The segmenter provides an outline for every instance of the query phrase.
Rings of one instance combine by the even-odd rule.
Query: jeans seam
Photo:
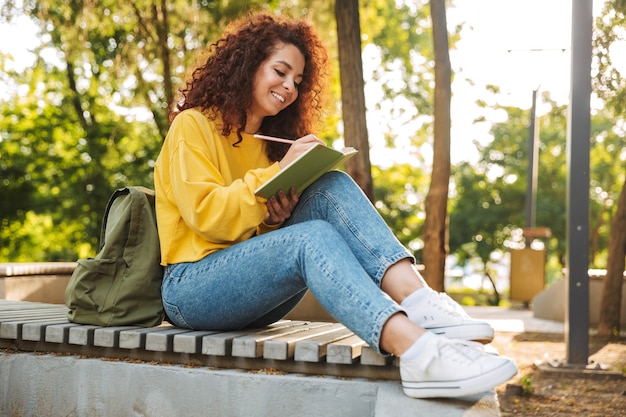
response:
[[[332,194],[320,189],[308,195],[304,203],[305,203],[314,198],[316,195],[324,197],[333,207],[347,228],[368,252],[373,257],[378,259],[380,266],[372,278],[373,278],[378,286],[380,286],[383,277],[388,268],[399,261],[406,258],[412,259],[413,263],[413,257],[406,249],[391,256],[386,256],[382,254],[366,239],[362,235],[350,220],[350,219],[336,202]]]

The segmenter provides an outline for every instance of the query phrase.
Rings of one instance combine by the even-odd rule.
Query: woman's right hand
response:
[[[281,169],[285,168],[289,164],[296,159],[310,148],[315,145],[320,144],[325,145],[325,143],[312,134],[309,134],[298,139],[294,141],[288,150],[283,158],[278,163]]]

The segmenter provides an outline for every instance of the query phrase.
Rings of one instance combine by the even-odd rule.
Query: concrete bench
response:
[[[566,291],[565,289],[566,279],[564,278],[555,282],[534,297],[532,301],[532,309],[535,317],[541,319],[564,322],[565,318],[565,309]],[[588,271],[589,277],[589,322],[591,326],[597,326],[600,316],[600,308],[602,304],[604,281],[606,274],[606,270],[591,269]],[[626,303],[622,302],[620,314],[620,319],[622,323],[626,323]],[[626,271],[622,285],[622,299],[626,301]]]
[[[55,414],[84,416],[137,415],[156,417],[177,415],[194,416],[351,416],[406,417],[418,414],[443,416],[500,416],[495,390],[462,399],[436,400],[418,400],[407,397],[402,393],[397,359],[379,355],[361,339],[329,316],[310,295],[285,319],[264,328],[224,332],[181,329],[165,322],[157,327],[103,327],[70,323],[66,317],[67,307],[61,303],[8,299],[3,293],[0,299],[0,415],[34,416]],[[28,282],[40,288],[40,278],[44,277],[67,282],[76,264],[0,264],[0,285],[13,284],[8,279],[18,278],[23,290],[30,294]],[[65,287],[56,282],[53,290],[39,291],[39,297],[45,300]]]
[[[141,415],[155,417],[178,415],[193,416],[352,416],[405,417],[419,414],[443,416],[500,416],[495,390],[460,399],[436,400],[415,400],[402,394],[397,361],[377,354],[365,342],[338,323],[284,320],[264,328],[227,332],[186,330],[166,324],[150,328],[132,327],[102,327],[72,323],[67,320],[65,305],[7,300],[0,300],[0,399],[0,415],[60,415],[102,416],[113,415]]]
[[[165,322],[161,326],[150,328],[128,327],[99,327],[70,323],[66,317],[67,309],[62,303],[65,286],[76,266],[74,262],[52,262],[48,263],[0,263],[0,284],[4,290],[0,297],[9,299],[0,300],[0,347],[29,351],[61,352],[93,356],[184,364],[192,363],[223,368],[256,369],[270,368],[288,372],[382,379],[400,379],[397,364],[371,350],[365,342],[342,325],[335,322],[308,293],[299,307],[285,319],[266,328],[229,332],[203,332],[177,328]],[[56,302],[25,302],[34,299],[51,300]]]
[[[76,262],[33,262],[29,263],[0,263],[0,299],[5,299],[27,301],[36,301],[60,304],[64,304],[64,292],[71,275],[77,264]]]
[[[272,369],[285,372],[392,380],[399,380],[398,365],[388,357],[383,357],[367,346],[365,342],[339,323],[283,320],[264,328],[225,332],[209,331],[194,331],[175,327],[167,323],[150,328],[128,326],[112,327],[102,327],[72,323],[66,318],[67,308],[63,305],[5,300],[0,300],[0,348],[13,349],[18,351],[67,353],[95,357],[164,362],[163,363],[243,369]]]

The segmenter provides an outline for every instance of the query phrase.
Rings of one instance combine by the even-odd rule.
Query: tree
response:
[[[423,209],[416,210],[416,207],[423,207],[425,193],[422,191],[428,188],[428,176],[421,170],[416,170],[412,164],[396,164],[383,170],[375,166],[373,170],[376,179],[375,186],[376,201],[375,207],[393,231],[400,242],[415,253],[420,252],[423,248],[422,231],[423,217]]]
[[[611,46],[623,38],[623,28],[626,24],[626,2],[622,0],[609,0],[605,3],[603,12],[596,22],[596,35],[593,42],[595,56],[598,63],[598,73],[593,79],[593,86],[598,95],[606,101],[607,107],[614,110],[616,116],[613,120],[619,120],[623,126],[626,110],[626,82],[619,70],[612,62],[610,54]],[[607,337],[619,335],[622,297],[622,289],[624,282],[624,276],[626,249],[626,182],[621,175],[623,185],[616,211],[613,216],[609,238],[607,272],[605,276],[598,328],[598,336]]]
[[[195,57],[191,51],[204,48],[206,41],[221,31],[226,23],[243,11],[241,5],[266,7],[265,2],[231,1],[226,7],[211,1],[195,5],[179,0],[131,3],[117,1],[57,3],[46,0],[26,0],[22,4],[11,2],[2,5],[1,20],[6,21],[23,14],[29,16],[38,24],[42,43],[34,52],[37,58],[34,66],[19,73],[5,65],[9,57],[3,57],[1,71],[20,88],[0,103],[3,117],[0,121],[0,179],[2,229],[0,233],[0,259],[16,261],[43,261],[70,260],[95,254],[103,209],[112,191],[124,185],[135,184],[151,186],[153,165],[168,127],[167,113],[174,96],[173,85],[180,85],[185,71]]]
[[[613,217],[609,239],[607,271],[604,280],[604,282],[598,327],[598,335],[601,337],[619,337],[620,321],[620,314],[622,299],[622,289],[624,281],[624,275],[626,251],[626,212],[626,183],[622,189],[616,211]]]
[[[444,279],[445,261],[448,250],[448,227],[447,210],[450,173],[450,112],[451,90],[451,67],[449,52],[445,5],[445,0],[430,0],[431,14],[433,29],[433,41],[435,57],[434,129],[433,151],[433,164],[431,176],[431,181],[425,204],[426,216],[423,231],[424,240],[423,261],[425,268],[424,277],[431,287],[438,291],[444,291]]]
[[[626,79],[615,64],[613,59],[616,55],[617,50],[611,51],[613,46],[624,41],[624,34],[623,29],[626,24],[626,2],[622,0],[606,0],[601,14],[596,20],[594,27],[593,48],[593,57],[596,70],[592,82],[594,92],[605,101],[606,105],[615,110],[616,114],[622,115],[626,114]]]
[[[434,91],[434,83],[433,71],[435,58],[433,36],[433,22],[428,2],[424,1],[401,2],[385,0],[362,0],[362,17],[366,46],[371,43],[381,55],[380,65],[376,65],[371,75],[374,83],[379,83],[386,100],[376,104],[377,108],[384,107],[391,107],[391,117],[416,127],[408,134],[413,150],[411,155],[418,162],[424,161],[419,152],[426,146],[438,147],[433,139]],[[436,261],[440,266],[433,267],[439,275],[440,284],[434,286],[440,289],[443,285],[443,266],[442,246],[433,241],[425,246],[423,241],[426,237],[422,228],[422,239],[411,239],[411,245],[418,262],[427,263],[425,251],[432,250],[436,255]],[[404,194],[412,199],[403,203],[393,202],[397,207],[411,207],[415,211],[420,211],[417,217],[421,219],[424,209],[423,198],[414,198],[413,193],[404,193],[401,187],[397,193],[388,193],[388,189],[383,190],[386,196],[391,196],[395,199]],[[444,23],[442,31],[447,40],[446,48],[453,47],[458,38],[458,28],[448,33]],[[391,131],[385,136],[387,147],[394,148],[398,136],[398,131]],[[437,220],[433,219],[432,227],[442,227],[444,231],[442,238],[445,242],[446,214],[439,219],[443,222],[437,226]],[[413,169],[429,172],[431,167],[428,160],[421,165],[414,165]],[[407,228],[401,227],[395,234],[402,240],[414,232],[407,233]],[[375,169],[374,176],[376,189],[381,176],[389,175],[389,169],[379,176]],[[377,207],[386,208],[389,202],[383,199],[376,202]],[[404,186],[408,190],[415,190],[416,184],[407,181]],[[404,215],[402,211],[393,208],[388,214],[396,213]],[[443,180],[447,189],[450,178],[448,169],[447,178]],[[420,193],[427,193],[428,187],[416,189]],[[439,209],[445,210],[446,202],[440,201]],[[447,200],[447,192],[442,196]],[[440,120],[446,120],[444,114]],[[401,134],[406,135],[407,128]]]
[[[455,168],[452,190],[450,222],[450,248],[461,264],[473,257],[480,258],[486,267],[492,252],[503,251],[517,244],[516,235],[525,224],[524,215],[527,167],[527,125],[529,118],[528,110],[496,106],[507,113],[507,119],[492,126],[493,140],[486,145],[477,145],[481,156],[476,163],[463,163]],[[552,238],[544,240],[548,254],[547,284],[562,277],[565,252],[565,203],[566,165],[565,160],[566,138],[566,107],[555,104],[547,94],[542,94],[543,103],[551,109],[539,118],[539,165],[537,199],[537,224],[551,228]],[[626,152],[623,148],[624,130],[615,124],[616,116],[607,109],[600,109],[593,115],[591,129],[591,160],[590,238],[592,242],[590,249],[591,268],[606,268],[613,258],[607,254],[609,231],[620,233],[625,229],[609,226],[614,212],[625,177],[623,168]],[[617,254],[617,262],[623,262],[624,256]],[[602,306],[613,305],[614,301],[609,301]]]
[[[335,2],[335,15],[337,23],[337,37],[339,57],[341,88],[341,95],[345,144],[361,150],[369,150],[369,145],[366,120],[363,71],[361,52],[361,36],[358,0],[344,0]],[[360,152],[346,163],[346,170],[356,181],[371,201],[374,201],[370,159],[369,152]]]
[[[624,130],[615,124],[619,119],[609,107],[597,111],[592,117],[590,159],[590,264],[592,268],[606,268],[608,260],[607,250],[610,233],[614,230],[611,226],[611,219],[615,212],[615,202],[619,200],[619,196],[625,177],[623,161],[626,156],[623,154]]]
[[[518,243],[514,234],[526,224],[524,219],[526,192],[529,111],[511,107],[495,106],[507,114],[507,119],[492,126],[493,141],[485,145],[476,144],[481,156],[477,162],[465,162],[455,167],[452,190],[450,222],[450,250],[458,256],[460,264],[476,257],[481,260],[486,271],[493,252],[504,252],[510,247]],[[561,262],[557,269],[560,277],[563,265],[565,226],[565,139],[566,108],[551,101],[548,95],[544,95],[543,100],[552,107],[550,111],[539,119],[540,146],[539,151],[540,158],[537,195],[537,224],[551,227],[553,237],[544,242],[549,253]]]
[[[188,2],[184,0],[152,0],[130,3],[117,0],[60,3],[49,0],[27,0],[0,4],[0,22],[6,22],[17,16],[26,15],[38,25],[42,44],[33,52],[38,58],[33,66],[18,73],[3,64],[11,58],[0,56],[0,78],[11,83],[0,104],[3,117],[0,121],[0,215],[2,219],[0,257],[4,261],[43,261],[68,260],[95,255],[104,204],[114,189],[131,184],[151,185],[153,165],[168,127],[167,114],[175,95],[201,50],[221,33],[228,21],[252,9],[263,9],[311,19],[328,46],[332,57],[331,102],[320,137],[330,143],[339,137],[338,98],[340,94],[338,71],[336,22],[332,3],[321,0],[300,0],[291,2],[246,0]],[[414,172],[403,181],[396,176],[390,181],[380,180],[386,194],[376,205],[391,207],[388,218],[396,222],[406,215],[407,225],[398,224],[397,235],[410,243],[418,259],[423,246],[416,234],[420,232],[426,186],[421,171],[428,172],[428,162],[419,155],[419,147],[429,142],[432,134],[433,57],[430,19],[426,2],[397,2],[393,0],[361,0],[359,15],[363,22],[361,42],[379,52],[381,64],[374,69],[373,77],[383,91],[386,103],[392,103],[392,117],[403,113],[420,125],[408,135],[414,150]],[[393,148],[397,132],[386,135],[386,143]],[[406,172],[410,165],[401,165],[397,171]]]

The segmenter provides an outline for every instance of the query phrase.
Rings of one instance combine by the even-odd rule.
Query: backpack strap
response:
[[[105,211],[102,225],[101,229],[100,240],[100,244],[99,251],[101,251],[105,244],[105,240],[107,221],[111,207],[112,207],[113,203],[118,197],[122,195],[126,195],[130,193],[129,187],[125,187],[116,190],[110,198],[107,204]]]
[[[125,188],[128,190],[131,206],[128,234],[128,239],[124,247],[123,258],[128,266],[132,263],[133,256],[142,256],[136,253],[140,246],[140,239],[147,237],[143,234],[147,233],[145,220],[151,222],[156,230],[156,224],[154,220],[154,191],[141,186],[131,186]],[[141,219],[146,216],[149,216],[150,220]]]

